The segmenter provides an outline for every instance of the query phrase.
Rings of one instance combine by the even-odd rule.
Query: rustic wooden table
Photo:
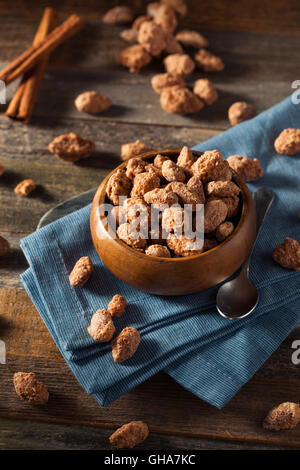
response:
[[[10,122],[0,114],[0,157],[7,171],[0,181],[0,233],[12,243],[13,251],[0,260],[0,339],[6,342],[8,363],[0,366],[1,388],[0,411],[0,449],[109,449],[108,436],[117,426],[136,418],[146,421],[152,430],[151,435],[140,448],[148,449],[258,449],[300,447],[300,427],[288,432],[273,433],[264,431],[261,425],[263,418],[270,407],[283,401],[299,401],[299,367],[291,363],[292,342],[300,336],[297,328],[250,381],[221,412],[197,398],[174,382],[165,373],[160,373],[124,396],[106,409],[99,406],[92,397],[86,395],[68,368],[22,286],[18,275],[26,269],[26,262],[19,246],[20,239],[33,231],[42,215],[58,203],[98,185],[104,175],[119,162],[120,145],[138,138],[155,147],[178,147],[183,144],[194,145],[228,129],[226,110],[231,103],[240,99],[252,102],[260,112],[291,94],[291,82],[299,78],[300,21],[300,6],[298,0],[246,1],[212,0],[208,2],[189,1],[190,12],[183,25],[201,29],[208,38],[212,49],[224,59],[226,66],[224,72],[210,75],[220,91],[220,102],[195,116],[185,117],[169,115],[161,110],[158,97],[150,86],[150,77],[163,69],[158,60],[138,75],[130,74],[115,63],[114,56],[123,43],[118,37],[121,28],[104,25],[99,21],[103,13],[114,1],[61,1],[48,2],[60,12],[62,18],[75,11],[87,22],[82,32],[57,49],[47,70],[31,124],[25,125]],[[1,27],[0,32],[1,67],[20,53],[31,42],[45,3],[40,1],[27,2],[19,0],[8,2],[0,0]],[[55,136],[73,131],[96,141],[97,153],[81,163],[72,165],[63,162],[48,152],[47,145]],[[12,381],[13,372],[20,371],[36,371],[49,388],[52,397],[47,407],[31,407],[20,401],[14,392]],[[97,117],[79,114],[72,103],[79,92],[95,89],[110,97],[115,105],[111,109]],[[39,184],[37,191],[29,198],[17,198],[12,190],[16,183],[29,176]],[[143,0],[126,1],[139,13],[144,11]],[[9,98],[15,88],[14,83],[7,92]]]

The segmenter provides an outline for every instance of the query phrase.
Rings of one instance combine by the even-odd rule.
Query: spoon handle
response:
[[[263,187],[259,189],[254,193],[254,199],[256,207],[256,212],[257,218],[256,222],[257,226],[257,233],[256,238],[257,238],[261,229],[262,225],[271,206],[274,200],[275,196],[273,192],[270,189]]]
[[[262,226],[268,212],[275,198],[275,194],[268,188],[262,187],[255,192],[253,196],[255,202],[256,208],[256,237],[253,244],[251,251],[248,258],[244,263],[242,270],[248,275],[250,260],[254,247]]]

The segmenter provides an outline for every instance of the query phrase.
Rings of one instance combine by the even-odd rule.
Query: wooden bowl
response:
[[[256,218],[255,205],[250,192],[245,183],[240,180],[233,171],[233,179],[240,188],[242,204],[240,218],[232,235],[218,246],[201,254],[179,258],[165,258],[151,257],[128,246],[118,239],[114,239],[107,231],[103,222],[98,213],[97,208],[106,201],[106,186],[111,175],[118,169],[125,168],[128,162],[123,162],[104,179],[97,191],[94,198],[91,211],[90,223],[93,242],[97,252],[104,263],[113,274],[126,283],[134,287],[153,294],[164,295],[179,295],[193,293],[209,288],[223,281],[235,272],[248,257],[256,235]],[[153,152],[147,152],[140,157],[150,162],[158,153],[169,157],[173,159],[178,156],[180,149],[169,149]],[[194,155],[201,156],[202,152],[193,151]]]

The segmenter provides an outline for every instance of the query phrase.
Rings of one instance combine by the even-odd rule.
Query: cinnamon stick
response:
[[[0,72],[0,80],[4,81],[7,86],[10,83],[18,77],[26,72],[36,65],[43,56],[47,55],[68,38],[77,33],[82,28],[83,24],[81,20],[77,15],[73,14],[63,23],[52,31],[46,38],[35,45],[30,46],[27,50],[12,62]]]
[[[26,122],[29,122],[38,94],[46,67],[50,56],[48,55],[43,57],[37,65],[24,74],[21,83],[15,93],[6,111],[6,116]],[[41,41],[56,27],[58,20],[58,14],[53,8],[47,7],[45,10],[37,31],[33,41],[33,45],[37,44]]]

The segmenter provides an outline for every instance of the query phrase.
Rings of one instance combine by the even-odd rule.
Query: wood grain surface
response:
[[[106,8],[118,2],[89,0],[51,1],[51,6],[61,11],[61,19],[74,12],[81,15],[87,24],[82,32],[55,51],[45,77],[31,124],[26,126],[8,121],[3,115],[6,106],[0,105],[0,161],[8,169],[0,181],[0,233],[11,242],[13,250],[0,260],[0,337],[7,345],[7,364],[0,366],[0,449],[53,449],[110,449],[107,439],[114,428],[133,419],[142,419],[149,423],[151,435],[141,448],[150,449],[227,449],[296,448],[300,446],[300,427],[286,432],[274,433],[263,431],[261,423],[269,408],[283,401],[299,401],[299,367],[291,363],[292,341],[300,337],[299,327],[291,334],[275,353],[224,409],[220,411],[198,399],[162,372],[125,395],[107,408],[101,408],[92,397],[86,395],[62,358],[50,335],[20,283],[19,276],[26,268],[27,263],[19,247],[20,239],[35,230],[40,217],[52,207],[66,199],[98,185],[106,174],[118,164],[121,144],[138,138],[155,148],[178,147],[184,144],[191,146],[206,140],[229,127],[226,114],[227,107],[237,99],[248,100],[262,111],[290,94],[292,81],[299,79],[300,68],[298,58],[300,47],[299,27],[300,5],[297,0],[247,1],[214,0],[207,2],[189,1],[190,11],[182,26],[196,26],[207,35],[213,50],[224,58],[226,65],[224,72],[210,75],[220,91],[220,102],[193,117],[171,116],[160,109],[158,97],[149,85],[152,75],[162,70],[161,62],[156,61],[138,75],[132,75],[113,62],[116,52],[124,43],[119,39],[120,27],[110,27],[99,22]],[[10,2],[0,0],[1,27],[0,32],[0,66],[12,60],[30,44],[43,9],[48,3],[41,1],[26,2],[21,0]],[[49,152],[47,146],[54,136],[74,131],[95,141],[98,150],[92,157],[74,165],[63,162]],[[49,388],[51,399],[46,407],[34,407],[19,401],[13,389],[12,374],[19,370],[36,372]],[[72,103],[78,92],[95,88],[110,97],[115,105],[99,117],[79,114]],[[12,190],[23,178],[33,178],[38,185],[37,191],[28,198],[17,197]],[[143,12],[144,1],[132,0],[125,3],[134,6],[136,13]],[[16,87],[15,83],[8,88],[8,99]],[[188,83],[203,75],[195,73]]]

